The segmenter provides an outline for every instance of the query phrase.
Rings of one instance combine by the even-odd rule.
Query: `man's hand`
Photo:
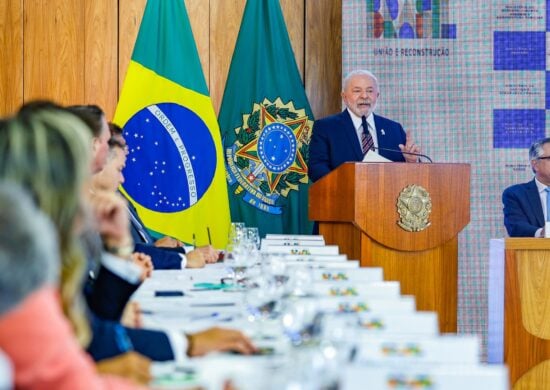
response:
[[[204,259],[206,263],[211,264],[209,263],[214,263],[218,261],[220,251],[214,249],[211,245],[207,245],[207,246],[198,247],[193,251],[191,252],[197,251],[203,254]]]
[[[257,349],[244,334],[236,330],[224,329],[215,327],[205,331],[196,333],[191,335],[187,335],[189,345],[187,353],[190,357],[199,356],[215,351],[234,351],[243,354],[253,354]]]
[[[178,240],[174,238],[167,236],[165,236],[155,241],[154,246],[158,247],[173,248],[180,247],[184,245]]]
[[[202,268],[204,267],[206,262],[203,253],[199,251],[195,250],[185,254],[187,261],[186,268]]]
[[[415,153],[420,154],[421,150],[419,146],[415,144],[412,138],[410,131],[406,131],[406,145],[400,144],[399,143],[399,147],[401,151],[411,153]],[[418,162],[418,156],[407,154],[403,154],[404,159],[405,157],[406,162]]]
[[[122,315],[121,322],[125,327],[132,328],[141,328],[143,325],[143,320],[139,303],[135,301],[130,301],[125,307]]]
[[[133,263],[139,266],[141,270],[141,274],[140,279],[143,282],[147,278],[151,276],[154,267],[150,256],[139,252],[135,252],[131,254],[131,259]]]
[[[147,358],[133,351],[111,358],[102,360],[96,363],[96,368],[99,373],[116,375],[133,380],[139,384],[146,385],[151,381],[152,377],[150,372],[151,366],[151,361]]]

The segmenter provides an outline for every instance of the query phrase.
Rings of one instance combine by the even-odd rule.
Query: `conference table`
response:
[[[228,380],[237,389],[301,389],[338,388],[350,390],[366,388],[372,389],[413,388],[459,389],[467,386],[471,389],[508,389],[507,372],[503,365],[487,366],[479,363],[479,341],[477,337],[466,335],[439,335],[437,313],[415,311],[415,297],[401,295],[398,282],[384,281],[381,268],[359,268],[359,262],[347,259],[332,248],[315,248],[296,245],[291,248],[273,245],[271,251],[289,250],[282,256],[287,266],[287,274],[294,292],[277,301],[276,315],[260,316],[254,301],[263,290],[262,285],[253,290],[222,283],[231,272],[225,263],[211,264],[202,269],[168,270],[154,271],[131,298],[140,305],[144,327],[190,333],[197,332],[215,326],[240,330],[249,336],[260,350],[259,355],[247,356],[230,353],[217,353],[176,363],[154,363],[153,368],[154,381],[150,386],[161,389],[190,389],[194,388],[221,389]],[[269,256],[270,249],[262,247],[263,252]]]

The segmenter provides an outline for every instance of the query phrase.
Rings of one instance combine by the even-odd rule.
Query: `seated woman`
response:
[[[59,253],[54,227],[49,221],[33,204],[29,197],[20,189],[11,183],[3,182],[0,186],[0,266],[0,349],[4,351],[12,362],[14,371],[14,387],[24,389],[44,388],[53,389],[91,389],[114,388],[118,389],[137,388],[132,383],[113,376],[102,376],[98,374],[91,358],[82,350],[72,332],[71,326],[62,314],[57,287],[59,275]],[[150,380],[148,364],[143,364],[141,382]]]

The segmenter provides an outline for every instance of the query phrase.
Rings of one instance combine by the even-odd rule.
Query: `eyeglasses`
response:
[[[537,160],[550,160],[550,156],[543,156],[541,157],[537,157]]]

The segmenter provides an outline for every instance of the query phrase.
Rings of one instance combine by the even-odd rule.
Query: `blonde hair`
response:
[[[82,346],[87,346],[90,340],[90,329],[85,315],[82,294],[82,280],[86,267],[86,262],[75,229],[75,222],[82,210],[81,193],[84,184],[89,176],[90,142],[90,133],[85,124],[78,118],[53,104],[33,106],[31,103],[27,108],[23,107],[19,113],[0,128],[0,177],[7,181],[13,181],[23,186],[31,195],[36,204],[53,221],[58,234],[61,263],[60,291],[63,311],[71,323],[77,338]]]

